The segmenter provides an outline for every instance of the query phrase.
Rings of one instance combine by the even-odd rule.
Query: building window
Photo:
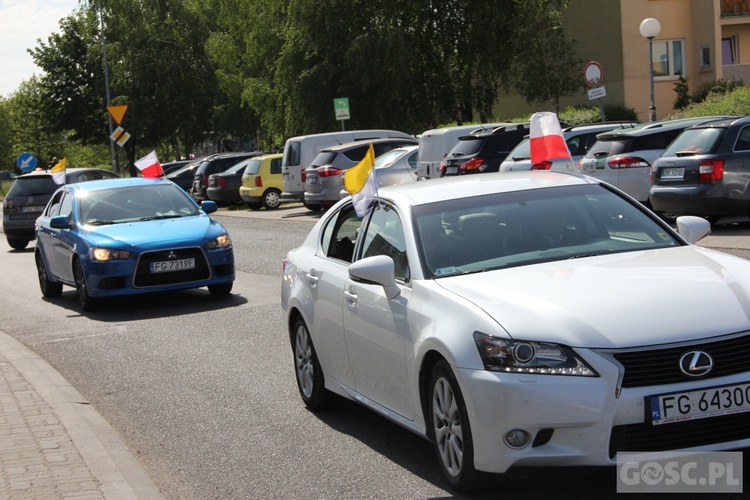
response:
[[[724,66],[737,64],[738,60],[736,46],[737,48],[737,37],[733,35],[731,36],[722,38],[722,63]]]
[[[653,42],[653,75],[656,80],[664,80],[677,79],[681,75],[686,78],[685,65],[684,40],[679,39],[677,40],[662,40]]]
[[[700,64],[702,68],[707,68],[711,66],[710,50],[710,46],[703,46],[700,50]]]

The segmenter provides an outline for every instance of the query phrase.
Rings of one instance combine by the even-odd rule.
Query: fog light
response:
[[[519,449],[525,447],[530,443],[531,439],[530,433],[524,430],[520,429],[514,429],[506,433],[504,440],[507,446],[515,449]]]

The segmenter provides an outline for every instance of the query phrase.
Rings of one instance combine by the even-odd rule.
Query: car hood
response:
[[[607,348],[647,345],[690,340],[748,330],[750,323],[750,262],[727,254],[692,246],[636,252],[548,263],[462,276],[436,279],[438,285],[472,302],[495,320],[514,338],[562,343],[570,346]]]
[[[203,245],[207,240],[215,238],[225,232],[222,226],[215,222],[206,215],[201,215],[148,221],[144,221],[97,226],[93,228],[89,227],[84,232],[87,238],[95,245],[113,245],[118,248],[129,247],[141,247],[145,249],[168,247],[183,244],[191,246],[198,244]]]

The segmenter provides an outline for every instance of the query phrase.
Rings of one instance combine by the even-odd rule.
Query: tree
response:
[[[568,37],[562,25],[562,10],[569,4],[569,0],[516,0],[518,11],[515,21],[516,27],[514,49],[514,76],[512,85],[529,103],[550,104],[555,112],[559,114],[561,97],[571,95],[581,90],[583,86],[580,70],[583,66],[583,61],[575,57],[576,42]]]

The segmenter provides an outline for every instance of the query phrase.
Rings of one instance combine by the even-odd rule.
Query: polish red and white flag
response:
[[[161,177],[165,174],[154,150],[151,153],[135,162],[136,167],[140,170],[143,177],[149,177],[153,178],[157,177]]]
[[[561,159],[569,159],[572,163],[572,158],[565,141],[557,115],[551,112],[537,112],[532,115],[530,126],[530,152],[532,167],[533,170],[546,170],[550,168],[551,164],[550,160]]]

